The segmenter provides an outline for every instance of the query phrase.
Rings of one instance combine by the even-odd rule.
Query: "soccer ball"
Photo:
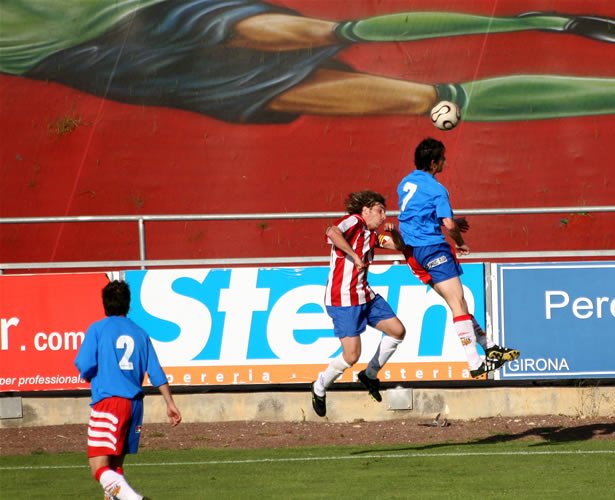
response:
[[[440,101],[432,108],[430,113],[432,122],[434,126],[441,130],[451,130],[457,125],[461,117],[459,108],[455,103],[447,101]]]

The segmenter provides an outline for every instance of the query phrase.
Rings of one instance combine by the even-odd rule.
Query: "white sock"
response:
[[[325,370],[320,373],[314,385],[314,391],[319,396],[324,396],[326,391],[343,373],[347,369],[351,366],[344,360],[342,355],[340,355],[333,359]]]
[[[471,370],[479,368],[482,363],[482,360],[476,348],[476,341],[473,324],[470,315],[457,316],[453,319],[455,328],[458,336],[462,344]]]
[[[488,349],[494,346],[496,344],[489,338],[488,338],[485,332],[481,327],[473,315],[472,314],[472,319],[473,327],[476,339],[483,349]]]
[[[398,346],[402,341],[401,339],[396,339],[387,335],[383,335],[375,354],[368,364],[366,370],[366,374],[369,378],[376,379],[379,371],[386,363],[396,350]]]
[[[100,476],[99,481],[103,488],[106,494],[110,495],[110,496],[119,500],[141,500],[144,498],[133,490],[126,480],[123,475],[118,474],[116,471],[110,469],[103,472]]]

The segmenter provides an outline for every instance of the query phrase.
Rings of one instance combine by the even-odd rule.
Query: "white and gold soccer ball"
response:
[[[459,122],[461,117],[459,108],[455,103],[448,101],[440,101],[432,108],[430,114],[433,125],[441,130],[452,130]]]

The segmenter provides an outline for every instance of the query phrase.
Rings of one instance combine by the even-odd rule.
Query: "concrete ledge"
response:
[[[355,420],[378,421],[415,418],[432,418],[439,412],[451,419],[465,420],[497,416],[563,415],[572,416],[615,416],[615,387],[475,388],[453,389],[412,389],[412,410],[388,410],[388,391],[384,391],[384,401],[379,404],[371,400],[365,392],[353,391],[330,391],[328,395],[328,410],[326,420],[333,422],[350,422]],[[268,421],[325,421],[315,415],[311,407],[310,392],[298,392],[187,394],[179,394],[174,397],[186,422],[240,421],[245,420]],[[30,397],[22,399],[23,418],[0,419],[0,428],[71,424],[85,424],[89,416],[89,397],[69,398]],[[166,412],[161,396],[152,395],[145,398],[145,423],[166,422]]]

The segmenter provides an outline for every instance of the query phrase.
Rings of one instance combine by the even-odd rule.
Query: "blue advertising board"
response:
[[[595,262],[590,263],[512,264],[497,264],[495,268],[497,302],[494,303],[494,326],[503,345],[519,349],[522,355],[519,359],[506,364],[500,371],[500,379],[552,379],[615,378],[615,262]]]
[[[329,267],[290,268],[173,269],[167,270],[127,271],[125,276],[132,290],[130,317],[147,330],[151,337],[161,362],[173,382],[188,385],[225,384],[300,383],[310,382],[341,349],[339,340],[333,335],[333,325],[324,308],[324,297]],[[387,300],[406,327],[406,337],[380,375],[383,381],[440,380],[467,380],[471,379],[464,351],[454,327],[450,309],[437,293],[414,277],[406,265],[371,265],[369,279],[372,288]],[[482,325],[485,319],[484,268],[482,264],[464,265],[463,283],[468,306]],[[366,364],[376,351],[382,334],[370,328],[362,337],[362,350],[359,365]],[[353,373],[349,370],[340,381],[352,381]]]

